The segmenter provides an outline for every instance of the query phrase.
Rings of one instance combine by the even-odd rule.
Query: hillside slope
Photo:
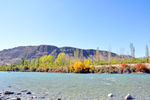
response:
[[[21,46],[10,49],[7,49],[0,51],[0,65],[7,65],[19,62],[22,59],[20,58],[24,58],[28,60],[29,59],[33,59],[42,57],[42,56],[51,54],[52,55],[56,58],[59,53],[62,52],[66,53],[70,57],[74,56],[74,51],[77,49],[73,47],[60,47],[60,48],[55,46],[47,45],[41,45],[39,46]],[[97,50],[91,49],[82,49],[83,51],[83,57],[86,58],[95,59],[96,51]],[[106,60],[108,59],[108,51],[100,51],[101,59]],[[127,55],[120,56],[116,54],[111,52],[111,56],[112,58],[116,57],[118,59],[123,59],[131,56],[125,56]],[[80,54],[81,49],[78,49]]]

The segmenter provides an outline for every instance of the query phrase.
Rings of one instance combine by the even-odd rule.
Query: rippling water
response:
[[[130,93],[132,96],[136,98],[136,100],[150,100],[150,75],[148,74],[70,74],[56,73],[52,73],[22,72],[0,72],[0,91],[10,90],[12,91],[19,92],[22,90],[26,89],[32,92],[32,97],[33,95],[38,97],[37,100],[41,100],[43,96],[43,100],[57,100],[59,97],[63,100],[123,100],[126,94]],[[108,98],[106,94],[113,93],[115,96],[111,99]],[[20,97],[24,99],[22,100],[26,100],[30,98],[30,96],[24,96],[24,95]],[[11,88],[7,87],[11,85]]]

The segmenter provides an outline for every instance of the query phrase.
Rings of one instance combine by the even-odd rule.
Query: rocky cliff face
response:
[[[24,58],[28,60],[28,59],[32,59],[39,58],[45,55],[50,55],[50,54],[54,56],[56,58],[59,53],[62,52],[66,53],[69,57],[70,57],[74,56],[74,52],[76,49],[77,48],[69,47],[63,47],[59,48],[55,46],[47,45],[42,45],[38,46],[21,46],[10,49],[7,49],[0,51],[0,65],[7,65],[19,62],[22,59],[20,58]],[[96,51],[97,50],[91,49],[86,49],[88,50],[82,49],[83,51],[83,57],[86,58],[95,59]],[[108,56],[108,52],[106,51],[100,51],[101,59],[106,60],[107,60]],[[111,52],[111,56],[112,58],[117,57],[115,58],[121,59],[129,57],[130,56],[120,56],[116,54]],[[81,50],[81,49],[78,49],[80,54]]]

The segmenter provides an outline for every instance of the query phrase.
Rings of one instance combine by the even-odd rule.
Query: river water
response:
[[[136,100],[150,100],[150,75],[148,74],[74,74],[54,73],[49,73],[29,72],[0,72],[0,92],[2,92],[8,90],[13,91],[17,93],[23,90],[27,90],[32,92],[32,95],[26,95],[24,94],[20,96],[23,100],[30,100],[32,96],[36,96],[38,97],[34,100],[56,100],[61,97],[61,100],[124,100],[125,94],[126,96],[129,92],[135,99]],[[115,97],[111,98],[106,97],[109,93],[113,93]],[[12,97],[15,95],[11,96]]]

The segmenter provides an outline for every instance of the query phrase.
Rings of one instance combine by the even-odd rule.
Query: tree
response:
[[[91,59],[85,59],[83,62],[84,65],[89,66],[89,65],[93,65],[93,63]]]
[[[21,65],[24,66],[25,59],[23,58],[21,58]]]
[[[149,49],[147,44],[146,46],[146,56],[145,54],[147,61],[148,64],[149,62]]]
[[[130,42],[130,48],[131,56],[135,58],[135,49],[132,42],[131,44]]]
[[[76,60],[78,60],[79,52],[79,51],[76,47],[76,50],[74,52],[74,56]]]
[[[59,53],[59,54],[56,60],[55,61],[55,65],[58,66],[62,66],[66,65],[66,58],[65,53]]]
[[[99,46],[96,51],[96,62],[99,62],[100,60],[100,55]]]
[[[47,58],[47,63],[52,66],[54,62],[54,57],[52,55],[48,55]]]
[[[28,67],[28,63],[27,60],[24,60],[24,67]]]
[[[38,58],[37,57],[36,61],[33,62],[35,62],[35,66],[38,67],[40,66],[40,62]]]
[[[111,50],[109,48],[108,55],[108,63],[111,64]]]
[[[80,53],[80,59],[83,60],[83,50],[81,48]]]

